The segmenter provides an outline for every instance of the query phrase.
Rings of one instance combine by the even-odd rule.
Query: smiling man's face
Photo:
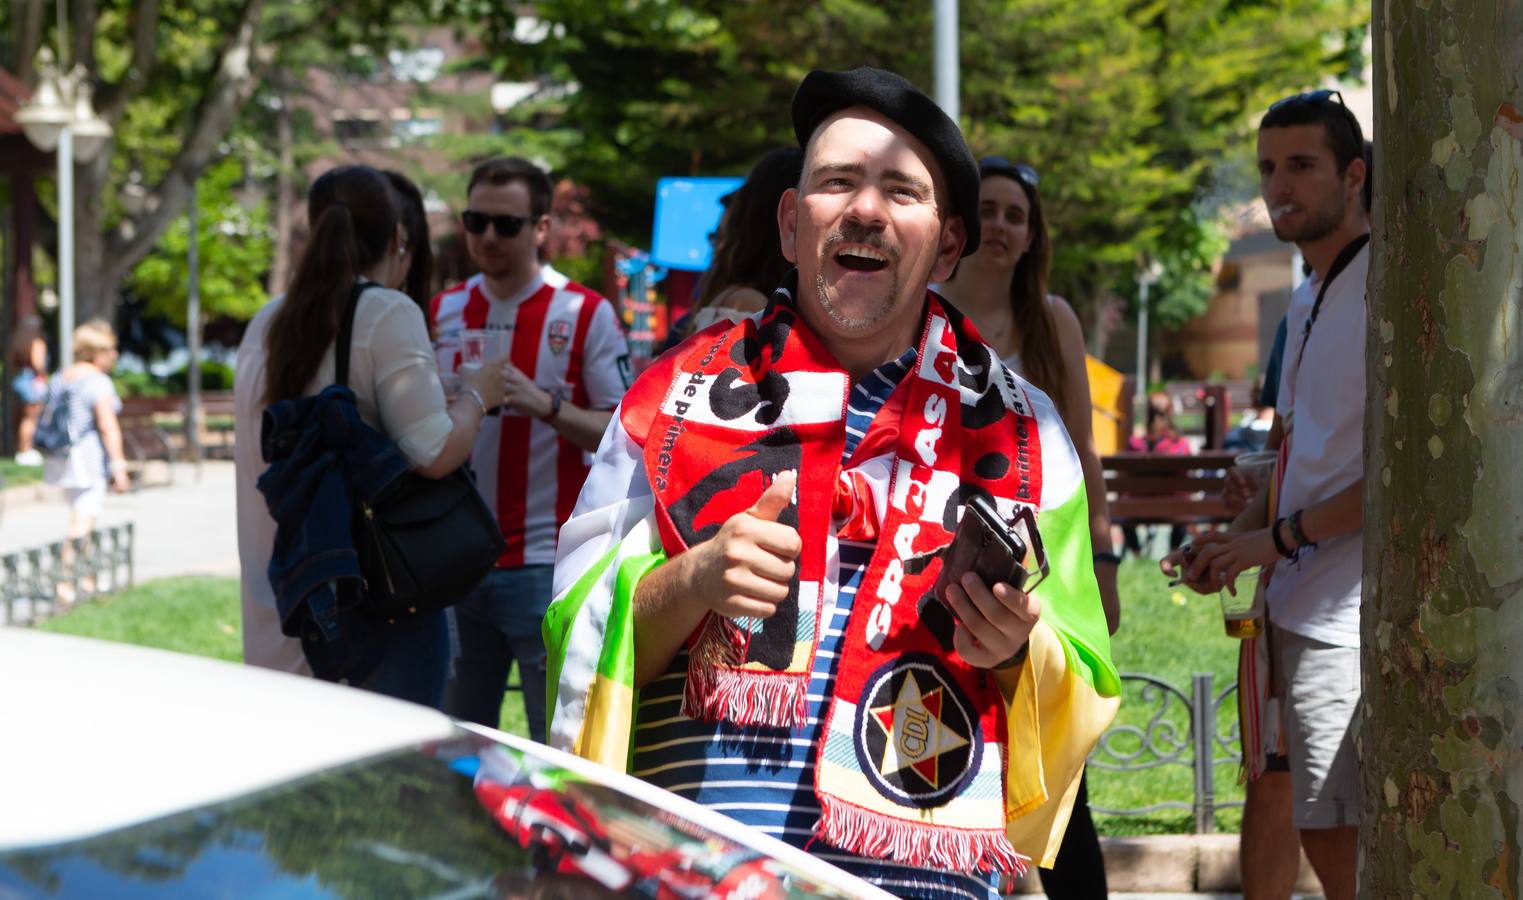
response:
[[[945,186],[931,153],[905,130],[879,114],[860,107],[840,111],[821,124],[807,146],[801,187],[785,193],[778,208],[783,255],[798,266],[801,315],[823,338],[861,339],[894,330],[917,329],[928,282],[949,277],[965,241],[961,220],[944,218]]]

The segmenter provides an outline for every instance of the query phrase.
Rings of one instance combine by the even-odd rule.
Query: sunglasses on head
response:
[[[532,219],[508,214],[490,214],[472,210],[466,210],[461,214],[462,222],[467,231],[475,235],[483,235],[490,224],[501,238],[515,238]]]
[[[1018,180],[1033,188],[1037,187],[1040,181],[1040,177],[1037,171],[1030,165],[1023,163],[1013,163],[1002,156],[990,156],[983,159],[979,165],[982,174],[1008,174],[1013,173]]]
[[[1291,103],[1302,102],[1317,104],[1327,102],[1335,98],[1340,107],[1347,108],[1339,90],[1329,89],[1320,89],[1314,91],[1299,93],[1284,98],[1273,103],[1268,109],[1273,110]]]
[[[1328,104],[1335,100],[1337,106],[1343,114],[1355,127],[1355,133],[1362,137],[1363,130],[1353,112],[1348,108],[1339,90],[1331,89],[1320,89],[1313,91],[1305,92],[1292,95],[1275,102],[1268,109],[1272,111],[1291,103]]]

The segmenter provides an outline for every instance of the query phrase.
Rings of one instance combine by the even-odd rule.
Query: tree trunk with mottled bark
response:
[[[1363,897],[1518,897],[1523,890],[1519,803],[1523,801],[1523,0],[1415,3],[1408,0],[1376,0],[1374,18],[1376,139],[1375,232],[1370,283],[1363,640],[1365,716],[1360,745],[1365,787],[1360,892]]]

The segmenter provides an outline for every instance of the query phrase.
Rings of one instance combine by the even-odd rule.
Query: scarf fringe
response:
[[[780,673],[717,668],[703,665],[696,659],[690,663],[682,711],[682,715],[711,722],[722,720],[744,727],[759,725],[788,728],[801,727],[806,722],[808,674]]]
[[[818,837],[834,846],[862,857],[893,860],[905,864],[954,872],[998,872],[1013,878],[1026,875],[1030,858],[1013,849],[1003,829],[967,829],[942,827],[889,816],[861,808],[820,791],[822,814],[817,830]]]
[[[741,726],[760,725],[789,728],[801,727],[806,721],[809,673],[758,671],[735,668],[744,657],[747,636],[727,618],[711,613],[692,647],[682,710],[683,715],[705,721],[728,721]]]

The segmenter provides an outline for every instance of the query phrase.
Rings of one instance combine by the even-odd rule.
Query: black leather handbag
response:
[[[438,611],[461,601],[483,581],[506,548],[497,520],[482,497],[468,468],[463,466],[441,479],[430,479],[407,470],[367,500],[356,495],[352,533],[365,583],[358,606],[370,614],[390,619]],[[362,292],[373,284],[360,282],[352,292],[337,340],[335,382],[346,386],[355,312]]]

